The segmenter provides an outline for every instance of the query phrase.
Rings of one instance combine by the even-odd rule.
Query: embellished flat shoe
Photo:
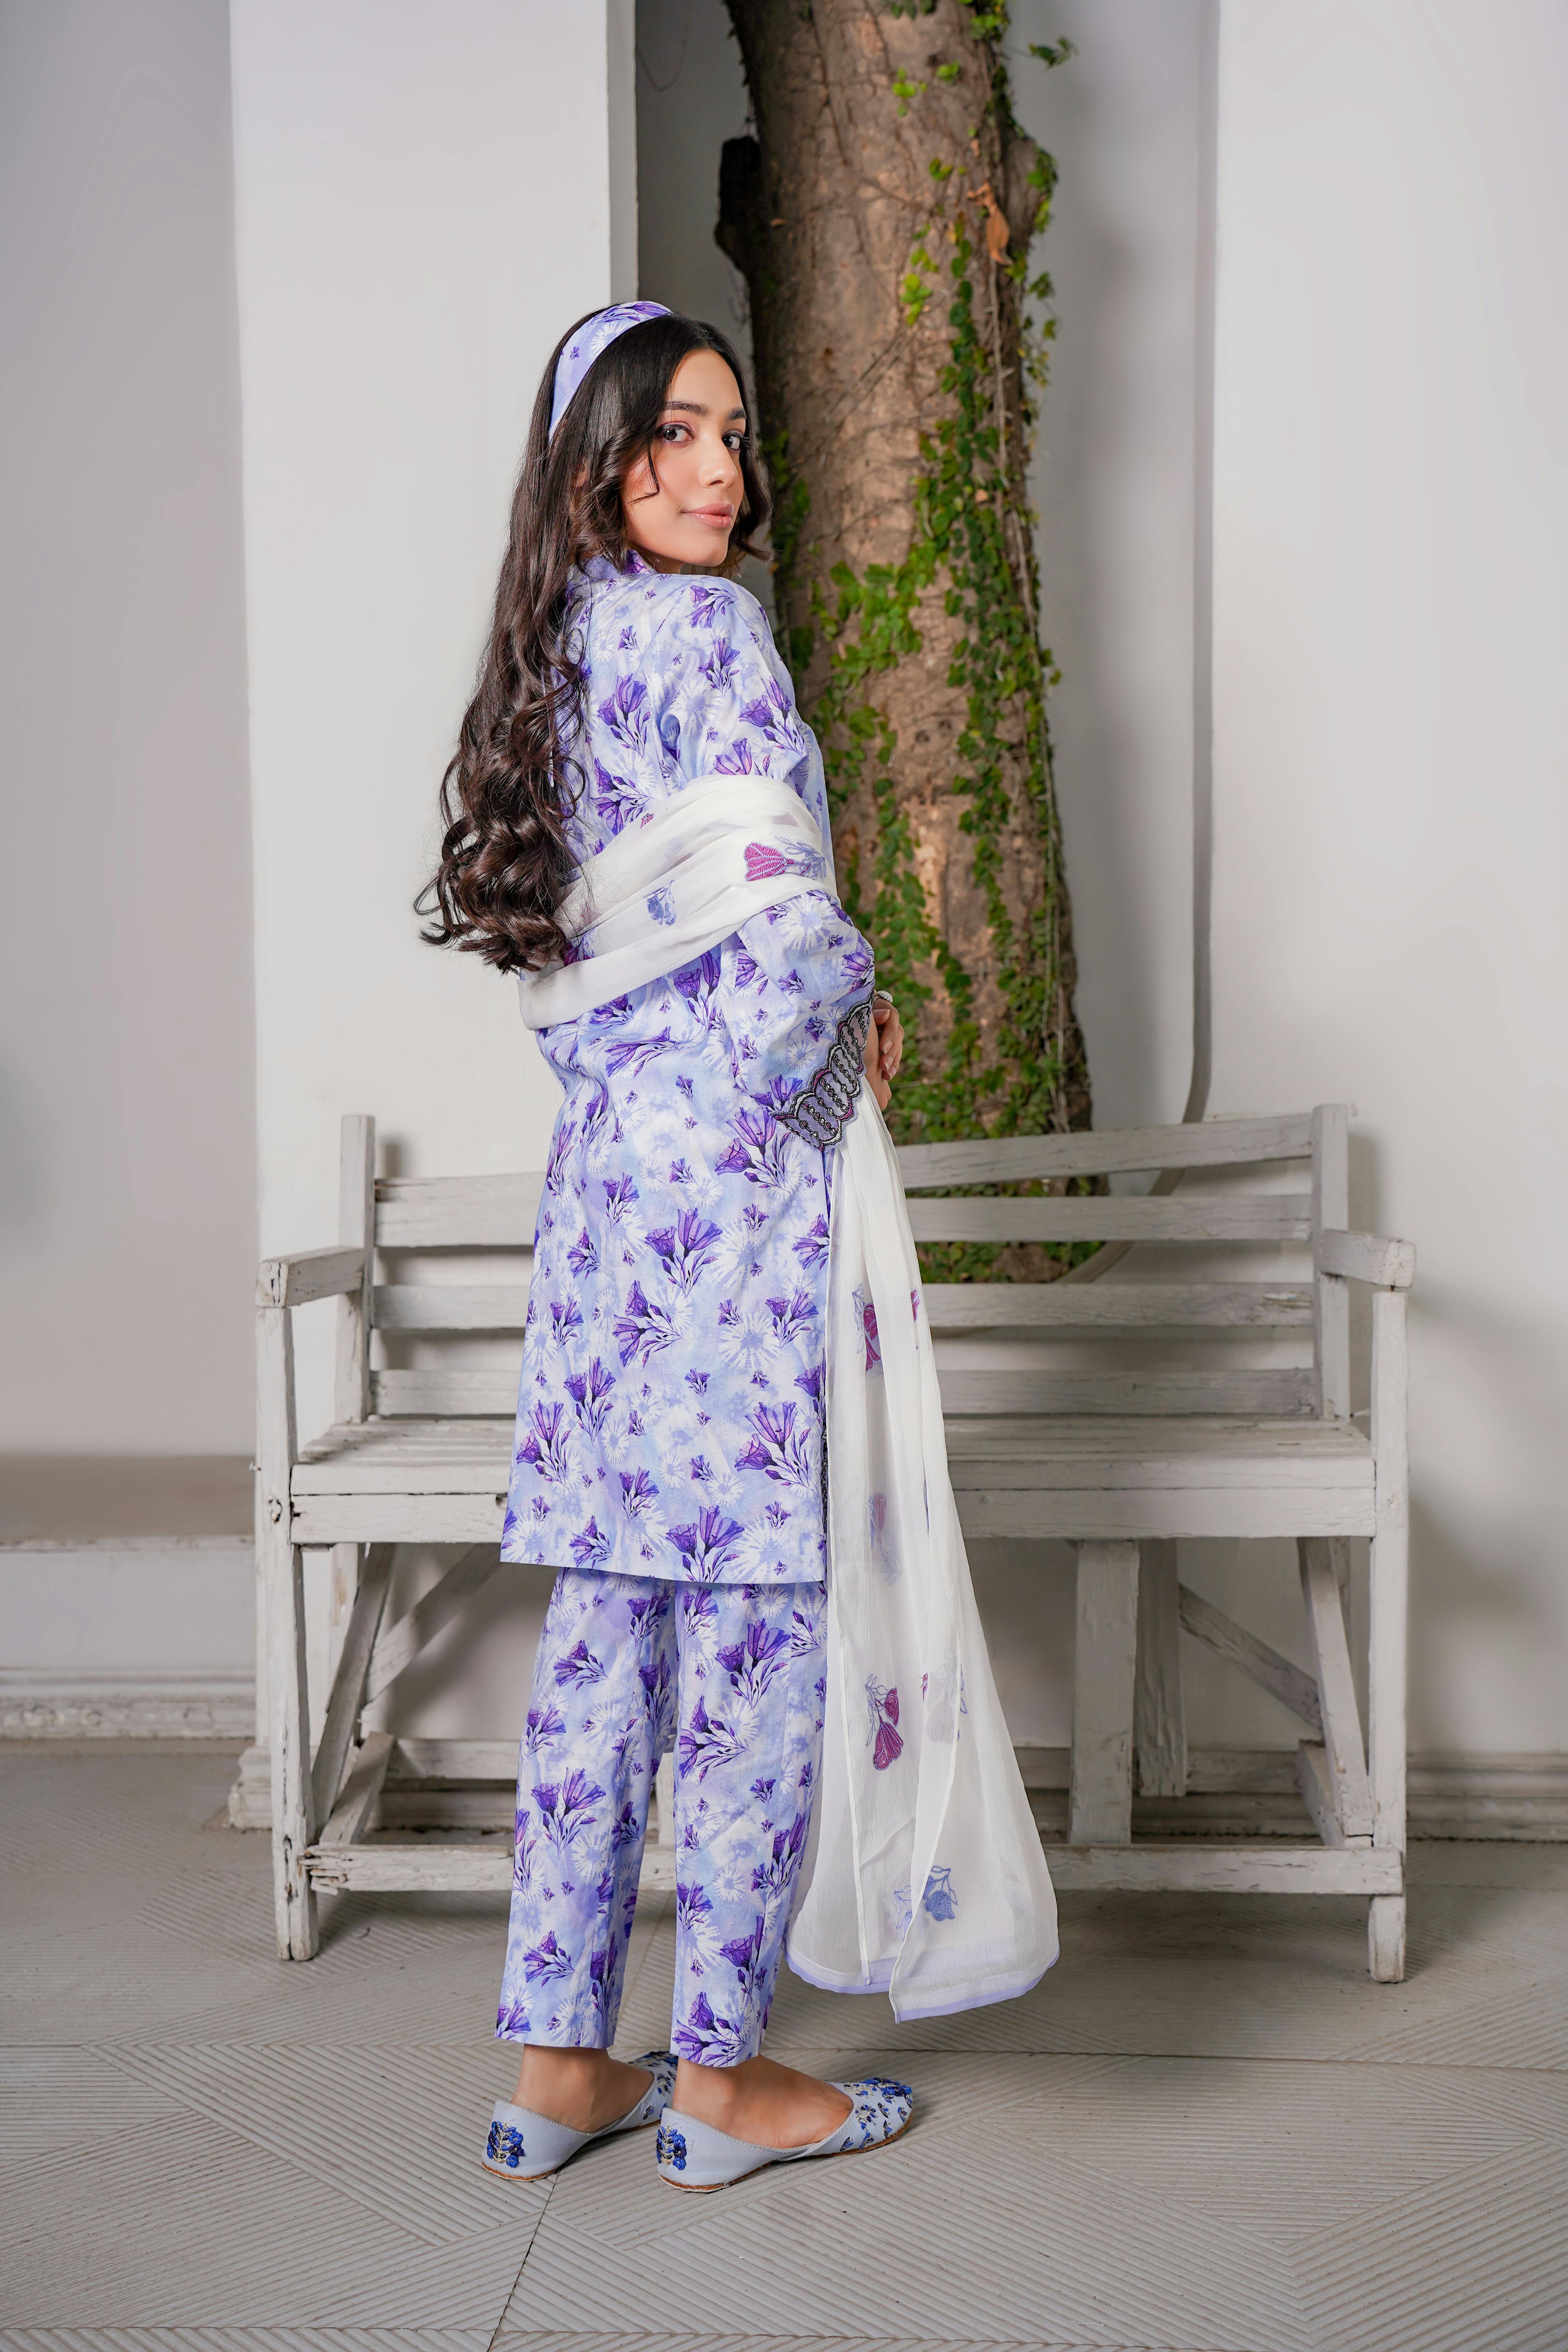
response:
[[[584,2132],[510,2103],[497,2102],[483,2159],[486,2168],[505,2178],[521,2180],[537,2179],[556,2170],[590,2142],[656,2124],[672,2092],[678,2063],[673,2052],[661,2051],[646,2053],[627,2063],[650,2071],[654,2078],[648,2089],[626,2116],[595,2132]]]
[[[707,2191],[728,2186],[767,2166],[868,2150],[891,2143],[908,2128],[914,2101],[911,2086],[875,2075],[834,2084],[852,2099],[851,2112],[837,2128],[817,2142],[793,2148],[767,2147],[738,2140],[692,2117],[666,2107],[660,2118],[656,2147],[659,2176],[672,2187]]]

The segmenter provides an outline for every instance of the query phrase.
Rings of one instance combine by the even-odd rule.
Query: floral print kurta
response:
[[[847,1108],[827,1085],[829,1048],[847,1031],[858,1047],[868,1024],[873,960],[827,887],[762,913],[696,961],[578,1018],[537,1033],[565,1094],[556,1121],[539,1217],[503,1558],[680,1581],[752,1583],[820,1580],[826,1572],[823,1440],[824,1335],[829,1204],[822,1133]],[[701,777],[766,773],[792,783],[828,839],[823,766],[760,606],[742,588],[714,577],[659,575],[634,556],[625,572],[596,559],[576,580],[574,613],[586,685],[583,728],[574,747],[584,784],[568,825],[574,852],[584,859]]]

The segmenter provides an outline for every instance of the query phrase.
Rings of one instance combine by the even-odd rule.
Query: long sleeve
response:
[[[773,647],[765,616],[754,599],[730,583],[694,580],[653,647],[654,720],[668,787],[714,774],[769,774],[788,781],[814,814],[828,856],[829,887],[806,893],[752,919],[739,930],[735,953],[724,956],[717,981],[738,1085],[803,1139],[823,1149],[834,1142],[850,1113],[860,1081],[874,972],[873,950],[839,906],[835,889],[823,766],[815,738],[798,714],[791,680]]]

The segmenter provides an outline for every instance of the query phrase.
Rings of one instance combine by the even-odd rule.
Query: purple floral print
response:
[[[823,1584],[677,1586],[673,1580],[563,1569],[556,1580],[539,1650],[520,1764],[510,1924],[496,2032],[502,2038],[559,2046],[607,2047],[615,2037],[655,1769],[660,1753],[676,1748],[677,1942],[672,2047],[699,2063],[728,2065],[756,2053],[768,2014],[809,1823],[821,1750],[824,1699],[819,1666],[826,1601]]]
[[[821,887],[752,919],[739,932],[668,977],[537,1034],[563,1090],[541,1202],[503,1550],[505,1558],[694,1583],[814,1582],[825,1573],[823,1368],[829,1205],[827,1160],[790,1125],[792,1099],[822,1076],[845,1021],[861,1017],[874,974],[869,949],[837,903],[830,856],[822,860]],[[587,685],[574,755],[583,785],[567,819],[573,850],[589,857],[701,777],[765,773],[791,782],[826,834],[821,761],[755,600],[724,580],[656,575],[637,559],[622,572],[597,560],[574,579],[573,614]],[[783,854],[755,844],[759,872]]]

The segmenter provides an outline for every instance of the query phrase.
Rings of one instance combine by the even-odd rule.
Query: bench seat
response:
[[[1373,1530],[1373,1465],[1370,1441],[1353,1423],[1213,1417],[1137,1418],[955,1415],[947,1419],[948,1461],[966,1535],[1069,1538],[1369,1535]],[[354,1541],[453,1542],[499,1539],[510,1471],[513,1425],[510,1419],[421,1420],[338,1423],[303,1449],[291,1481],[297,1541],[309,1545]]]

